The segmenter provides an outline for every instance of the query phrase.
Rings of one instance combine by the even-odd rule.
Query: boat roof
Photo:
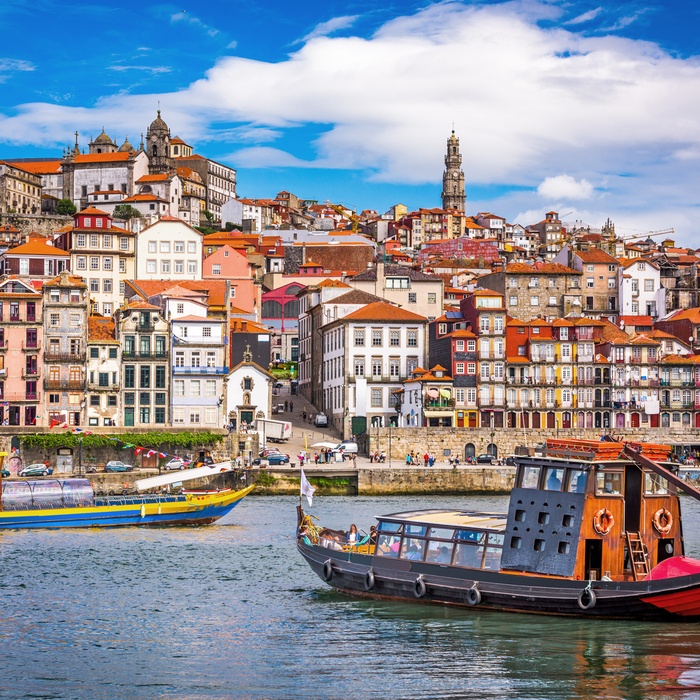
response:
[[[451,527],[460,529],[501,530],[505,529],[507,514],[496,513],[470,512],[451,510],[421,510],[377,516],[377,520],[384,521],[391,521],[440,527]]]

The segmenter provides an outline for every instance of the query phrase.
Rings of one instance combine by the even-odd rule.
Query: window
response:
[[[94,257],[90,257],[90,270],[99,270],[100,268],[100,261],[99,257],[93,256]]]
[[[365,370],[365,362],[364,358],[360,357],[354,357],[354,374],[357,376],[364,376]]]
[[[127,388],[135,388],[135,367],[132,365],[128,365],[124,367],[124,386]]]
[[[389,360],[389,376],[395,379],[399,377],[400,373],[400,360],[394,358]]]
[[[190,411],[190,418],[189,420],[190,424],[199,424],[201,420],[200,418],[200,414],[199,410],[194,410]]]
[[[383,389],[379,388],[372,388],[371,393],[371,407],[383,407]]]
[[[124,395],[124,401],[126,405],[134,405],[135,403],[135,393],[133,392],[126,392]]]
[[[49,316],[49,325],[53,327],[58,327],[60,323],[60,314],[56,313],[51,313]]]
[[[94,249],[99,247],[99,235],[97,234],[90,234],[90,248]]]
[[[76,247],[85,247],[86,243],[86,235],[84,234],[78,234],[76,238]]]
[[[173,392],[174,396],[179,397],[184,397],[185,393],[185,381],[182,379],[175,379],[173,382]]]
[[[77,327],[81,325],[81,314],[70,314],[70,326],[73,327]]]
[[[518,304],[518,297],[516,296],[510,296],[509,299],[509,305],[512,306],[517,306]]]
[[[140,388],[150,388],[151,378],[151,371],[149,366],[140,366]]]
[[[463,352],[464,350],[464,341],[462,340],[457,340],[456,343],[455,350],[458,352]]]
[[[201,394],[201,380],[190,380],[190,397],[199,397]]]
[[[467,374],[471,375],[475,375],[476,373],[476,363],[474,362],[471,362],[467,363]]]
[[[398,347],[400,344],[400,330],[390,330],[390,346],[394,347]]]
[[[549,296],[548,301],[548,305],[551,306],[555,306],[557,305],[557,301],[555,296]]]
[[[188,242],[187,247],[187,252],[190,253],[196,253],[196,243],[194,242]]]
[[[126,237],[120,237],[119,242],[119,246],[120,250],[124,251],[128,251],[129,247],[129,239]]]
[[[216,384],[217,384],[216,380],[210,379],[205,380],[205,397],[215,397],[217,394],[217,388]]]
[[[408,302],[411,303],[416,303],[417,301],[417,294],[412,292],[411,291],[408,295]]]
[[[181,260],[175,260],[174,263],[174,272],[178,274],[182,274],[184,271],[184,262]]]
[[[595,268],[593,264],[587,264],[586,267],[586,271],[590,273],[590,272],[594,272]]]
[[[407,347],[417,347],[418,343],[418,330],[409,329],[407,332]]]
[[[638,266],[639,271],[645,271],[646,267],[644,262],[640,262],[639,261]]]
[[[539,306],[539,297],[537,296],[531,296],[530,301],[531,306]]]
[[[160,252],[163,253],[170,253],[170,242],[168,241],[161,241],[160,244]]]
[[[436,293],[428,293],[427,298],[427,303],[430,304],[436,304]]]
[[[654,291],[654,280],[652,279],[645,279],[644,282],[644,291],[648,292],[653,291]]]
[[[119,258],[119,272],[121,273],[125,273],[126,271],[126,259],[124,258]]]
[[[461,362],[457,362],[455,366],[455,373],[461,375],[465,373],[465,363]]]
[[[193,351],[191,354],[191,359],[190,366],[195,367],[200,367],[201,365],[201,356],[199,351]]]
[[[78,256],[77,259],[77,269],[82,270],[86,270],[87,268],[87,260],[85,256]]]
[[[197,270],[197,265],[195,261],[188,261],[187,265],[188,273],[189,274],[196,274]]]
[[[151,253],[156,253],[157,251],[157,242],[155,241],[149,241],[148,244],[148,252]]]
[[[106,278],[103,281],[103,292],[106,293],[111,293],[112,291],[112,279]]]
[[[219,264],[213,264],[212,267],[212,275],[220,275],[221,273],[221,265]]]
[[[112,359],[116,359],[118,355],[117,354],[117,348],[115,347],[110,347],[109,350],[109,358]]]
[[[139,410],[140,420],[141,423],[144,424],[150,423],[150,407],[146,407],[142,406]]]
[[[176,308],[176,313],[180,314],[184,314],[184,303],[177,303]]]
[[[377,347],[382,347],[382,330],[372,330],[372,346]]]
[[[161,365],[155,367],[155,388],[160,389],[165,388],[166,384],[166,367]]]
[[[202,336],[205,337],[212,337],[212,328],[210,327],[203,327],[202,330]]]
[[[169,274],[170,272],[170,261],[164,260],[162,261],[161,262],[161,272],[164,274]]]
[[[365,344],[365,328],[358,328],[354,330],[354,346],[359,347],[363,347]]]
[[[184,242],[182,241],[175,241],[174,244],[174,252],[177,253],[184,253]]]
[[[99,348],[97,347],[91,347],[90,350],[90,358],[93,359],[99,358]]]
[[[535,288],[539,287],[539,278],[535,277],[531,277],[528,286],[531,288]]]
[[[608,288],[611,289],[615,288],[616,286],[616,279],[612,277],[608,278]]]
[[[150,273],[156,273],[157,271],[156,261],[154,260],[147,260],[146,262],[147,272]]]
[[[593,288],[594,286],[594,278],[592,277],[588,277],[586,280],[586,284],[587,288]]]
[[[104,234],[103,237],[103,247],[106,248],[112,248],[113,246],[113,239],[112,235],[108,234]]]

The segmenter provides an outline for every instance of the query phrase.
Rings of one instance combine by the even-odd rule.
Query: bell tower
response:
[[[447,141],[447,153],[445,157],[445,170],[443,176],[442,207],[445,210],[451,209],[464,212],[466,208],[465,177],[461,167],[462,161],[462,157],[459,150],[459,138],[457,138],[453,129],[451,135]]]
[[[168,173],[170,170],[170,141],[171,137],[169,128],[162,118],[160,110],[157,110],[157,117],[150,125],[147,130],[145,148],[147,154],[149,159],[149,174],[155,174]]]

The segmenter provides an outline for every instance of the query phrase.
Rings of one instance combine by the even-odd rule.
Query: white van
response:
[[[342,447],[343,459],[349,458],[353,454],[358,454],[358,447],[356,442],[348,440],[345,440],[332,449],[332,453],[340,452]]]

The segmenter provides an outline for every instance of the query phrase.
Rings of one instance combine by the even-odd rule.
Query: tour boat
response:
[[[95,496],[91,481],[80,478],[3,481],[0,514],[0,529],[57,528],[210,524],[225,516],[252,490],[253,486],[237,490],[227,488],[216,490],[193,490],[176,493],[143,494],[99,497]],[[134,484],[139,491],[162,488],[175,484],[215,475],[230,470],[230,462],[139,480]]]
[[[477,609],[554,615],[645,620],[700,620],[700,561],[684,556],[679,489],[700,501],[700,492],[677,477],[676,466],[668,461],[671,447],[644,443],[551,439],[542,456],[516,456],[516,481],[507,513],[425,510],[378,516],[378,526],[356,544],[347,544],[345,533],[317,527],[299,505],[298,549],[311,567],[325,582],[345,593],[372,598],[436,603]]]

